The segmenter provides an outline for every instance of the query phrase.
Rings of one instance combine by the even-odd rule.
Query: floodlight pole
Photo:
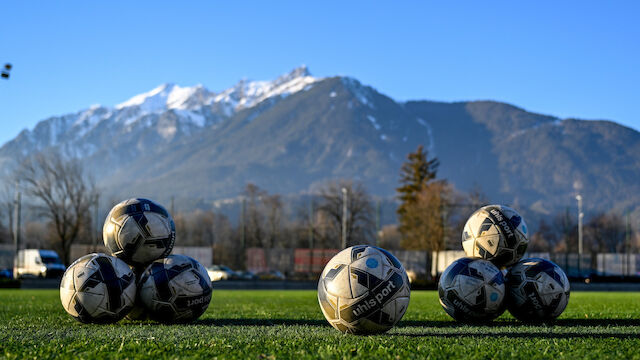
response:
[[[19,185],[20,184],[16,183],[16,190],[14,202],[14,216],[13,233],[14,247],[15,251],[14,268],[14,277],[17,277],[16,273],[18,265],[18,254],[20,247],[20,242],[21,212],[21,193],[19,190]]]
[[[246,199],[243,195],[241,203],[241,235],[243,253],[246,249],[246,218],[245,220],[246,214]]]
[[[95,215],[94,224],[95,228],[94,230],[94,234],[96,234],[95,240],[94,247],[93,251],[96,252],[98,251],[98,247],[100,242],[101,235],[99,215],[99,205],[100,193],[96,194],[95,203]]]
[[[348,214],[347,211],[348,191],[344,186],[342,189],[343,198],[342,200],[343,204],[342,225],[342,249],[345,249],[347,246],[347,216]]]
[[[578,250],[579,258],[578,269],[581,276],[582,274],[581,268],[582,264],[583,248],[583,220],[584,214],[582,211],[582,196],[579,194],[575,196],[578,203],[578,213],[579,211],[578,218]]]
[[[246,199],[243,195],[242,197],[241,204],[241,212],[240,216],[241,226],[240,225],[241,230],[242,252],[241,256],[244,260],[244,265],[246,271],[247,268],[247,262],[246,247],[247,243],[246,232],[246,218],[245,220],[246,214]]]
[[[313,220],[314,216],[313,201],[313,195],[310,195],[309,201],[308,208],[309,215],[308,219],[309,223],[308,235],[309,239],[309,273],[313,273],[313,261],[314,239],[314,233]]]
[[[630,251],[631,246],[630,233],[629,211],[627,211],[625,219],[625,256],[626,254],[625,259],[625,275],[631,275]]]

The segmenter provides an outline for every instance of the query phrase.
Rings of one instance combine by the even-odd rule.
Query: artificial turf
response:
[[[372,336],[343,335],[326,323],[318,305],[315,291],[261,291],[215,290],[212,301],[206,313],[194,323],[185,325],[161,325],[150,321],[140,322],[124,320],[112,325],[90,325],[78,323],[66,314],[60,303],[57,290],[0,290],[0,358],[14,359],[35,358],[149,358],[158,359],[181,358],[297,359],[304,358],[362,358],[366,359],[445,358],[494,358],[559,359],[563,358],[596,359],[605,358],[640,359],[640,293],[620,293],[572,292],[568,308],[553,325],[526,325],[515,320],[507,313],[488,325],[461,325],[451,320],[441,308],[435,291],[412,291],[410,305],[402,321],[387,334]]]

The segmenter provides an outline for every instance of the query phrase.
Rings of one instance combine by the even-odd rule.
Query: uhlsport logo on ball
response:
[[[337,254],[329,261],[321,275],[318,285],[318,299],[323,313],[328,322],[335,328],[346,333],[362,334],[383,332],[392,328],[403,316],[408,306],[410,293],[408,278],[404,269],[400,262],[386,250],[372,246],[358,245],[346,249]]]
[[[105,245],[113,255],[136,267],[144,267],[156,259],[165,257],[170,254],[175,242],[175,225],[171,216],[164,207],[148,199],[136,198],[121,202],[112,208],[105,221],[103,229],[103,239]]]
[[[479,257],[492,262],[500,268],[509,266],[517,262],[525,253],[529,243],[527,226],[523,218],[512,208],[502,205],[488,205],[479,209],[470,216],[465,225],[462,236],[462,244],[467,257]]]
[[[80,322],[91,323],[105,323],[116,322],[125,316],[134,306],[136,295],[136,285],[135,276],[130,267],[118,258],[99,253],[92,253],[78,259],[68,268],[63,276],[60,286],[60,299],[66,312]]]

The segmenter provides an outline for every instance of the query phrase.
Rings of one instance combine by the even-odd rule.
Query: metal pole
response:
[[[314,239],[313,216],[313,196],[310,196],[309,203],[309,219],[308,217],[309,225],[309,234],[308,232],[309,240],[309,273],[313,272],[313,259]]]
[[[584,215],[582,211],[582,196],[579,194],[575,197],[578,202],[578,208],[579,212],[578,217],[578,251],[579,257],[578,270],[581,276],[582,275],[581,266],[582,266],[583,246],[583,219]]]
[[[245,270],[247,269],[246,252],[246,222],[245,215],[246,201],[245,197],[242,197],[241,208],[241,232],[242,248],[242,252],[241,256],[244,261]]]
[[[246,214],[245,216],[246,210],[245,212],[246,204],[246,200],[243,196],[241,204],[241,221],[242,227],[241,225],[242,245],[243,251],[245,250],[246,246]]]
[[[342,249],[345,249],[347,246],[347,207],[348,195],[348,191],[347,189],[343,187],[342,189],[343,199],[343,206],[342,227]]]
[[[213,212],[214,207],[213,206],[211,212],[212,216],[212,220],[211,237],[211,248],[212,260],[212,264],[215,264],[215,248],[216,236],[215,232],[216,228],[216,215],[214,211]]]
[[[18,265],[18,254],[21,244],[20,246],[21,238],[20,240],[21,218],[20,220],[21,214],[21,193],[18,189],[18,185],[16,182],[16,189],[14,209],[14,222],[13,226],[14,232],[13,231],[14,241],[15,258],[14,261],[14,277],[17,277],[17,273],[16,273]]]
[[[625,275],[631,275],[630,253],[630,228],[629,215],[629,211],[627,211],[625,219],[625,245],[626,259],[625,264],[626,268]]]
[[[99,225],[99,200],[100,196],[101,195],[97,194],[95,204],[95,219],[94,223],[95,225],[95,229],[94,233],[96,237],[93,251],[97,253],[97,248],[100,242],[99,240],[101,237],[101,231]]]

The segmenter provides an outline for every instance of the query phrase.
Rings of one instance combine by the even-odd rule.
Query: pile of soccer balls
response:
[[[514,210],[508,207],[499,205],[489,205],[478,210],[467,220],[462,237],[462,244],[467,257],[456,260],[445,270],[440,279],[438,287],[440,302],[446,312],[457,321],[472,322],[489,321],[501,315],[506,308],[517,319],[527,322],[549,321],[558,317],[564,310],[568,303],[570,293],[568,280],[563,270],[551,261],[538,258],[522,259],[528,245],[527,227],[521,216]]]
[[[80,322],[103,323],[116,322],[128,315],[132,319],[144,319],[149,318],[162,322],[187,322],[197,319],[207,308],[211,299],[212,285],[206,269],[194,259],[183,255],[170,255],[175,241],[175,226],[170,214],[161,206],[150,200],[137,198],[123,201],[112,208],[105,221],[103,229],[103,241],[112,256],[101,253],[88,254],[76,260],[66,271],[60,284],[60,296],[63,307],[69,314]]]
[[[362,334],[382,333],[390,329],[402,318],[409,304],[410,291],[408,278],[405,270],[400,262],[386,250],[374,246],[358,245],[343,250],[336,255],[328,262],[321,275],[318,285],[318,299],[322,312],[329,323],[335,328],[345,333]]]

